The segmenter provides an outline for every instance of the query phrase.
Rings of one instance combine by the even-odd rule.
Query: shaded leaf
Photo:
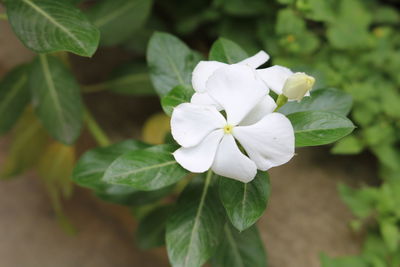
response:
[[[81,186],[86,187],[98,191],[103,191],[109,188],[110,185],[101,180],[106,170],[111,164],[114,160],[125,153],[148,147],[149,146],[139,141],[133,140],[127,140],[122,142],[112,145],[108,147],[101,147],[93,149],[88,151],[80,158],[75,167],[72,178],[74,182]]]
[[[90,8],[87,13],[88,17],[101,32],[101,43],[104,45],[114,45],[126,40],[138,29],[144,24],[151,10],[152,0],[113,0],[111,1],[98,1],[97,4]]]
[[[30,94],[28,86],[27,66],[19,66],[6,75],[4,79],[0,82],[0,115],[1,113],[0,122],[0,134],[3,134],[10,130],[16,122],[26,107],[30,100]]]
[[[257,227],[253,226],[242,232],[239,231],[229,224],[226,224],[223,231],[223,237],[219,246],[216,251],[214,256],[211,261],[212,267],[244,267],[248,266],[257,267],[266,267],[267,263],[265,250],[260,236]]]
[[[38,59],[33,64],[30,76],[30,84],[35,110],[39,118],[52,137],[65,144],[73,144],[80,134],[82,126],[83,111],[79,86],[71,72],[66,68],[60,60],[54,57],[44,55],[40,55]]]
[[[144,249],[148,249],[165,245],[165,241],[166,225],[167,219],[171,211],[171,206],[162,206],[152,211],[141,220],[137,229],[136,234],[136,241],[140,248]]]
[[[225,209],[231,222],[239,231],[243,231],[253,225],[262,215],[265,211],[270,193],[270,186],[268,173],[259,171],[256,176],[255,179],[248,183],[245,183],[224,177],[220,177],[219,182],[219,195]]]
[[[178,85],[189,86],[191,85],[191,74],[195,66],[200,59],[198,55],[190,50],[185,44],[173,35],[166,33],[157,32],[152,35],[148,45],[147,58],[152,82],[157,92],[160,96],[164,96],[171,90]]]
[[[97,48],[99,40],[99,32],[79,10],[66,1],[42,0],[7,0],[6,5],[8,18],[15,33],[26,46],[36,52],[43,53],[61,51],[68,51],[83,56],[92,56]]]

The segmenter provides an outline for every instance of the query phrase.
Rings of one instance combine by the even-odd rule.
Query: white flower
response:
[[[272,91],[279,95],[285,93],[283,89],[287,81],[288,81],[293,77],[298,77],[298,73],[294,73],[289,69],[285,67],[277,65],[263,69],[256,69],[269,60],[269,56],[265,51],[260,51],[255,55],[235,64],[248,66],[255,69],[257,74]],[[192,97],[191,102],[197,104],[205,104],[217,106],[217,109],[222,109],[209,95],[207,91],[206,83],[209,77],[218,69],[229,64],[215,61],[200,61],[193,71],[192,78],[192,83],[193,87],[196,92]],[[310,96],[309,92],[314,82],[312,82],[311,86],[304,88],[297,87],[298,91],[305,92],[302,96]],[[289,93],[287,96],[289,101],[298,100],[300,93],[295,93],[295,97],[292,98],[293,93]],[[310,76],[305,75],[309,78],[315,80]],[[293,89],[289,91],[293,91]]]
[[[312,88],[315,82],[315,80],[312,76],[306,75],[308,74],[298,72],[288,77],[284,85],[282,92],[289,100],[295,100],[300,101],[305,95],[309,95],[309,92]]]
[[[216,174],[246,182],[251,181],[255,176],[258,169],[265,171],[272,167],[284,164],[294,156],[294,130],[289,120],[282,114],[273,112],[276,107],[274,100],[268,95],[269,89],[256,73],[254,68],[245,65],[236,64],[223,66],[214,71],[207,80],[204,90],[206,90],[210,98],[218,104],[226,113],[226,118],[219,112],[215,106],[190,103],[181,104],[174,109],[171,120],[172,136],[182,147],[173,153],[177,162],[186,169],[192,172],[199,173],[204,172],[211,168]],[[242,152],[237,143],[239,143],[247,155]]]

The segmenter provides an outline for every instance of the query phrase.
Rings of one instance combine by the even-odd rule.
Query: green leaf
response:
[[[10,130],[16,122],[26,107],[30,100],[30,94],[27,81],[28,81],[27,66],[19,66],[6,75],[0,84],[0,112],[1,116],[0,121],[0,134],[3,134]]]
[[[289,114],[288,117],[292,124],[295,132],[296,147],[313,146],[328,144],[334,142],[351,133],[355,127],[351,121],[345,117],[334,113],[323,111],[303,111]]]
[[[225,209],[231,222],[239,231],[243,231],[253,225],[262,215],[265,211],[270,193],[270,185],[268,175],[266,172],[259,171],[256,176],[255,179],[248,183],[244,183],[228,178],[220,177],[219,182],[219,195]]]
[[[345,116],[350,112],[352,105],[352,96],[340,90],[332,88],[322,89],[316,90],[311,92],[311,97],[307,97],[303,98],[301,102],[289,102],[282,107],[279,112],[286,115],[297,112],[304,111],[326,111],[336,113],[340,115]]]
[[[120,94],[137,95],[155,95],[154,89],[151,83],[150,76],[147,70],[147,66],[143,64],[132,63],[121,66],[114,71],[110,80],[104,83],[105,87],[110,89],[110,91],[116,93]]]
[[[276,25],[276,33],[285,35],[292,34],[300,34],[305,31],[306,27],[305,21],[299,16],[297,14],[294,10],[290,8],[279,10]]]
[[[102,180],[108,183],[130,186],[139,190],[148,191],[159,189],[175,183],[183,178],[188,174],[175,160],[172,155],[172,153],[175,148],[174,146],[160,145],[146,149],[142,149],[129,152],[117,158],[107,169]]]
[[[106,170],[111,164],[112,162],[120,156],[128,152],[133,151],[140,149],[146,148],[149,146],[139,141],[133,140],[127,140],[122,142],[112,145],[108,147],[102,147],[93,149],[87,152],[80,158],[75,167],[72,178],[74,182],[81,186],[86,187],[98,191],[103,191],[109,188],[111,186],[101,180]]]
[[[162,206],[152,211],[141,220],[138,226],[136,233],[136,241],[141,249],[148,249],[157,247],[165,245],[165,241],[166,225],[167,219],[171,211],[171,206]]]
[[[162,97],[161,102],[162,107],[164,111],[167,115],[171,116],[174,107],[175,107],[182,103],[189,102],[194,92],[192,88],[184,86],[177,86],[169,92],[166,96]]]
[[[331,150],[331,153],[336,154],[358,154],[364,149],[364,145],[362,141],[356,137],[352,135],[349,135],[338,141],[335,145]]]
[[[108,185],[101,190],[95,192],[96,196],[105,201],[106,201],[122,205],[132,206],[135,205],[145,205],[159,200],[170,194],[174,187],[173,185],[156,190],[152,191],[141,191],[136,189],[129,186],[121,185]]]
[[[243,60],[247,58],[248,54],[238,45],[234,42],[225,38],[219,38],[212,46],[209,55],[209,60],[211,60],[228,63],[229,64],[233,64]]]
[[[322,254],[321,257],[321,267],[369,267],[370,265],[366,263],[362,257],[360,256],[353,256],[337,258],[331,258],[324,254]]]
[[[262,14],[267,11],[266,10],[268,6],[268,4],[263,0],[253,0],[249,1],[243,0],[219,0],[219,2],[223,5],[222,7],[225,12],[231,15],[242,16],[252,16],[260,14]]]
[[[145,22],[150,12],[152,4],[152,0],[113,0],[111,1],[98,1],[97,4],[90,8],[87,13],[88,17],[101,32],[101,43],[108,46],[117,44],[129,39],[137,29],[141,28]]]
[[[40,55],[38,59],[33,64],[30,75],[30,87],[36,112],[39,118],[52,137],[65,144],[73,144],[78,137],[82,127],[83,109],[81,99],[79,86],[71,72],[65,67],[61,61],[54,57],[44,55]]]
[[[61,51],[68,51],[83,56],[92,56],[97,48],[99,40],[99,32],[79,10],[66,1],[42,0],[7,0],[6,5],[8,18],[14,31],[21,41],[29,48],[38,53],[43,53]]]
[[[198,55],[192,51],[181,41],[173,35],[167,33],[155,32],[151,38],[148,45],[147,56],[148,65],[149,65],[152,82],[157,92],[160,96],[164,96],[171,90],[178,85],[191,86],[191,74],[195,66],[200,59]]]
[[[397,224],[396,220],[395,220],[387,218],[379,221],[379,225],[381,233],[386,245],[389,249],[392,252],[396,252],[399,246],[400,238],[400,230]]]
[[[168,255],[172,266],[177,267],[197,267],[202,265],[211,257],[218,245],[225,221],[222,208],[217,197],[216,193],[210,186],[211,173],[209,172],[204,184],[199,182],[198,180],[194,180],[184,191],[179,199],[176,207],[170,216],[167,222],[166,239]]]
[[[212,267],[244,267],[248,266],[255,267],[266,267],[267,263],[265,250],[260,236],[257,227],[253,226],[241,233],[229,224],[226,224],[223,231],[224,236],[211,261]]]

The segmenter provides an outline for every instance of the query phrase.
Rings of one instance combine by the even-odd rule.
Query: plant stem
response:
[[[205,198],[206,195],[210,184],[211,182],[212,177],[213,173],[211,169],[207,172],[207,173],[204,186],[202,197],[202,199]]]
[[[95,139],[99,146],[109,146],[111,143],[110,139],[108,138],[106,134],[100,127],[88,109],[86,108],[84,112],[84,118],[87,124],[88,128],[94,139]]]
[[[3,13],[1,13],[0,16],[0,20],[8,20],[8,18],[7,14]]]

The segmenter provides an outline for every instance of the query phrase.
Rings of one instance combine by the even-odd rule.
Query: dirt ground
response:
[[[78,234],[74,236],[67,235],[57,223],[45,193],[35,174],[30,173],[13,180],[0,182],[0,266],[9,267],[114,267],[151,266],[158,267],[169,266],[164,249],[160,249],[144,252],[135,247],[131,237],[136,224],[129,214],[129,210],[115,205],[105,203],[92,197],[90,193],[83,189],[77,189],[72,199],[66,203],[65,212],[78,230]],[[340,200],[335,185],[340,181],[356,184],[366,177],[371,180],[374,172],[368,160],[361,157],[356,158],[332,157],[326,149],[307,149],[298,151],[298,155],[288,164],[271,170],[272,195],[266,214],[258,224],[269,255],[269,267],[319,267],[319,255],[322,251],[332,256],[353,254],[358,252],[361,238],[350,231],[347,224],[352,217],[349,211]],[[0,77],[11,67],[32,57],[31,53],[22,46],[14,36],[5,22],[0,22]],[[4,159],[8,141],[4,137],[0,142],[0,167]],[[127,112],[131,118],[143,117],[140,109],[131,106]],[[103,100],[99,108],[105,112],[113,109],[113,103]],[[120,101],[130,102],[129,98]]]

